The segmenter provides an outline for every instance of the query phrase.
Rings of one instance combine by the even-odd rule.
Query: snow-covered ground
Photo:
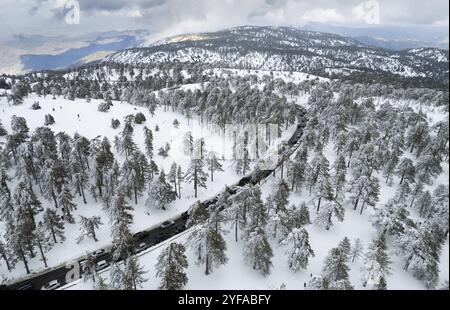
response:
[[[275,241],[271,240],[274,255],[272,259],[273,267],[270,274],[265,277],[245,264],[243,252],[244,241],[235,242],[233,232],[226,235],[228,263],[207,276],[204,272],[204,266],[195,265],[195,257],[187,239],[188,233],[174,237],[161,244],[149,249],[140,255],[140,262],[147,272],[145,277],[149,280],[143,284],[143,289],[157,290],[161,281],[155,277],[155,267],[158,256],[164,248],[171,242],[183,243],[188,249],[189,266],[187,270],[188,282],[185,289],[199,290],[207,288],[215,290],[226,289],[259,290],[280,288],[284,284],[286,289],[297,290],[303,289],[304,283],[309,281],[311,275],[320,274],[323,265],[323,261],[330,249],[336,246],[344,237],[348,237],[351,241],[359,237],[366,247],[376,235],[376,231],[372,227],[369,221],[370,211],[361,216],[358,211],[354,211],[347,208],[345,218],[342,223],[337,223],[328,231],[317,227],[313,224],[306,227],[310,237],[310,243],[316,255],[311,258],[307,270],[296,273],[292,272],[288,267],[285,249]],[[392,262],[392,273],[387,279],[388,289],[395,290],[421,290],[425,289],[424,283],[416,279],[411,273],[404,270],[402,262],[390,251]],[[355,289],[365,289],[362,285],[363,280],[362,259],[350,264],[350,280]],[[441,257],[441,281],[448,280],[449,276],[448,261],[449,250],[447,242]],[[267,197],[279,180],[280,172],[278,171],[276,177],[271,176],[267,182],[261,186],[263,197]],[[80,280],[66,286],[64,289],[75,290],[89,290],[93,288],[92,282]],[[293,193],[290,197],[290,202],[298,206],[303,201],[308,202],[310,198],[305,191],[299,194]],[[380,203],[384,202],[393,196],[393,190],[383,186],[381,192],[386,194]],[[109,278],[109,270],[105,270],[99,274],[108,281]],[[310,208],[312,222],[315,216],[314,208]],[[448,171],[448,165],[442,176],[444,182]]]
[[[61,98],[54,100],[30,95],[21,106],[8,106],[5,98],[0,98],[0,119],[9,132],[11,115],[25,116],[31,132],[44,123],[44,115],[50,113],[55,117],[56,123],[50,127],[54,132],[63,131],[71,135],[77,132],[89,138],[94,138],[99,135],[108,137],[112,143],[115,135],[120,133],[122,126],[115,130],[110,127],[111,118],[117,118],[122,121],[126,115],[143,112],[147,119],[146,126],[153,130],[154,140],[155,160],[167,172],[174,161],[186,170],[190,159],[183,154],[182,139],[185,132],[192,131],[195,138],[205,138],[207,148],[215,146],[226,149],[231,147],[232,143],[212,128],[204,126],[194,119],[189,122],[179,113],[158,108],[155,114],[152,118],[146,109],[123,103],[116,102],[108,113],[97,112],[98,99],[88,103],[84,100],[69,101]],[[344,221],[335,223],[328,232],[312,224],[306,227],[309,233],[311,246],[316,255],[310,259],[308,269],[294,274],[288,267],[285,249],[274,240],[270,241],[275,254],[272,260],[273,266],[270,275],[264,277],[245,264],[243,252],[244,241],[235,242],[232,233],[226,235],[228,263],[207,276],[204,273],[204,267],[196,265],[192,249],[188,251],[189,266],[187,270],[188,282],[186,289],[273,289],[285,284],[287,289],[303,289],[303,284],[310,279],[310,274],[320,274],[324,259],[331,248],[335,247],[346,236],[353,242],[358,237],[366,247],[376,236],[376,230],[371,226],[370,217],[374,211],[368,207],[362,215],[347,207]],[[74,214],[86,216],[99,215],[103,220],[104,224],[98,234],[99,242],[85,240],[77,245],[75,241],[79,234],[78,226],[66,224],[66,242],[58,245],[48,253],[49,266],[53,266],[110,244],[111,240],[107,216],[100,205],[88,198],[88,204],[84,205],[77,197],[78,210]],[[134,222],[132,228],[134,232],[153,226],[184,211],[197,200],[193,196],[192,184],[183,184],[183,197],[172,204],[167,211],[149,210],[144,205],[145,197],[141,197],[138,204],[134,206]],[[394,252],[393,246],[389,244],[388,249],[392,263],[392,272],[386,280],[388,289],[425,289],[424,284],[413,276],[411,271],[403,271],[403,262]],[[187,240],[188,233],[183,233],[140,254],[140,262],[147,271],[144,289],[157,289],[160,281],[155,276],[155,265],[160,252],[172,239],[190,246]],[[204,200],[217,194],[227,185],[235,183],[239,178],[234,172],[230,162],[226,161],[223,166],[226,172],[219,172],[215,177],[215,182],[208,182],[208,189],[200,189],[198,200]],[[394,177],[392,187],[386,184],[379,173],[381,198],[376,205],[382,205],[392,198],[397,190],[398,178]],[[362,260],[350,264],[350,280],[355,289],[365,289],[362,285]],[[449,250],[447,241],[441,255],[440,266],[440,283],[449,279]],[[259,70],[242,70],[214,69],[214,74],[225,77],[236,75],[256,74],[261,77],[270,73]],[[443,120],[448,115],[440,108],[422,106],[422,111],[427,114],[430,125]],[[274,77],[297,83],[307,79],[306,74],[298,73],[274,72]],[[311,198],[306,189],[299,193],[290,193],[290,203],[298,206],[303,202],[310,202]],[[435,180],[433,187],[426,186],[426,189],[431,189],[440,184],[449,184],[449,163],[442,163],[443,173]],[[420,107],[416,102],[396,101],[374,97],[377,107],[387,101],[394,105],[409,105],[417,112]],[[25,272],[20,262],[12,273],[8,273],[4,264],[0,265],[0,274],[9,278],[22,276]],[[264,201],[271,193],[280,175],[279,171],[276,176],[261,186]],[[135,141],[143,151],[143,125],[136,125],[134,133]],[[68,289],[92,289],[92,283],[80,281],[67,286]],[[164,159],[156,154],[159,147],[163,147],[167,141],[171,146],[168,158]],[[332,142],[324,148],[324,155],[331,164],[335,159]],[[29,263],[34,272],[42,269],[43,263],[36,258]],[[306,105],[308,97],[305,93],[291,99],[301,105]],[[29,108],[34,101],[40,101],[43,110],[34,111]],[[183,89],[199,88],[199,84],[183,85]],[[311,221],[314,222],[316,215],[312,206],[310,206]],[[172,123],[176,117],[180,123],[179,129],[175,128]],[[282,138],[287,138],[294,128],[290,128]],[[107,279],[109,273],[106,269],[101,275]],[[42,199],[43,204],[50,206],[51,202]],[[418,216],[411,209],[411,218]],[[160,128],[159,132],[154,131],[157,124]],[[116,153],[117,158],[124,159]]]
[[[285,249],[274,240],[270,241],[275,254],[272,260],[273,266],[270,275],[265,277],[255,271],[245,263],[243,252],[244,241],[235,242],[233,232],[226,235],[228,263],[207,276],[204,272],[204,266],[196,265],[193,250],[189,248],[188,233],[177,236],[155,247],[148,250],[140,255],[140,263],[145,266],[147,282],[143,285],[143,289],[158,289],[159,279],[155,277],[155,267],[158,256],[164,248],[172,241],[185,244],[188,249],[189,266],[187,270],[188,282],[185,289],[276,289],[284,284],[287,289],[303,289],[303,285],[310,279],[311,275],[320,274],[324,260],[331,248],[335,247],[344,237],[348,237],[352,242],[359,237],[366,249],[370,242],[377,236],[377,232],[371,225],[370,218],[375,210],[369,208],[361,215],[347,206],[344,221],[335,223],[329,232],[312,224],[307,226],[311,246],[315,253],[315,257],[310,258],[308,269],[294,274],[288,267]],[[424,283],[415,278],[411,272],[403,269],[404,261],[397,256],[392,245],[388,243],[388,251],[391,261],[391,273],[386,280],[389,290],[421,290],[426,289]],[[353,263],[349,263],[350,269],[350,280],[355,289],[365,289],[362,284],[364,275],[362,258]],[[393,180],[393,185],[389,186],[385,183],[381,174],[376,174],[380,180],[380,199],[377,205],[381,206],[394,196],[399,180],[395,176]],[[449,249],[447,241],[441,254],[440,261],[440,284],[449,280]],[[446,118],[441,108],[431,107],[422,107],[422,111],[426,112],[431,125]],[[298,206],[303,202],[309,203],[311,199],[306,189],[299,193],[290,193],[290,203]],[[276,176],[272,176],[261,187],[264,200],[270,194],[279,180],[280,172]],[[425,189],[432,189],[439,184],[449,184],[449,164],[443,163],[443,173],[435,180],[433,188],[427,185]],[[81,280],[68,285],[65,289],[92,289],[92,283]],[[324,154],[331,164],[335,159],[332,142],[324,148]],[[417,111],[420,107],[412,102],[393,102],[394,105],[408,105]],[[313,224],[316,215],[314,206],[309,205],[311,217]],[[106,280],[109,276],[109,271],[105,270],[101,274]],[[411,218],[417,218],[415,210],[411,210]],[[374,100],[379,105],[383,103],[385,99]]]
[[[204,138],[207,150],[222,154],[223,150],[230,150],[233,142],[220,131],[202,124],[196,119],[187,120],[180,113],[168,111],[161,107],[156,110],[153,118],[146,108],[133,106],[125,103],[116,102],[108,113],[97,112],[97,107],[101,100],[93,100],[89,103],[84,100],[78,99],[71,101],[60,98],[53,100],[50,95],[45,98],[31,95],[25,99],[24,104],[17,106],[9,106],[4,97],[0,97],[0,119],[6,129],[11,133],[10,122],[12,115],[25,117],[31,134],[35,128],[43,126],[45,114],[51,114],[55,119],[55,124],[49,127],[56,133],[63,131],[72,136],[77,132],[90,140],[98,136],[106,136],[112,144],[115,135],[119,135],[123,127],[123,119],[127,115],[142,112],[148,120],[143,125],[135,125],[134,136],[135,141],[139,148],[144,152],[144,136],[143,129],[145,125],[153,131],[154,161],[168,173],[173,162],[181,166],[185,172],[191,159],[183,153],[183,136],[189,130],[195,139]],[[197,200],[205,200],[214,196],[218,193],[227,185],[233,185],[240,177],[234,171],[231,160],[226,160],[222,163],[225,172],[216,172],[213,183],[208,178],[207,189],[199,189],[198,198],[195,198],[192,184],[182,184],[182,199],[178,199],[165,210],[150,209],[145,205],[146,195],[140,198],[136,206],[132,200],[134,221],[131,228],[134,233],[154,226],[185,211]],[[77,245],[76,240],[80,233],[78,224],[65,224],[65,230],[66,242],[57,245],[47,254],[49,267],[55,266],[111,244],[110,229],[107,215],[100,202],[96,203],[92,198],[87,197],[88,203],[84,204],[81,198],[77,196],[75,202],[79,208],[73,213],[76,220],[80,214],[86,217],[101,216],[103,224],[97,235],[99,242],[87,238]],[[22,263],[18,263],[15,269],[11,272],[7,271],[5,264],[0,264],[0,280],[18,278],[25,275],[25,270]],[[43,270],[44,265],[37,256],[30,261],[30,267],[33,272],[38,272]],[[158,149],[165,146],[166,141],[170,143],[171,149],[167,158],[163,158],[157,155]],[[114,129],[110,126],[112,118],[119,119],[122,124],[118,129]],[[30,110],[31,104],[39,100],[42,110]],[[44,207],[51,207],[54,203],[44,199],[40,199]],[[294,126],[284,133],[282,139],[288,138],[295,128]],[[124,156],[117,154],[112,146],[116,158],[123,162]],[[180,122],[179,128],[175,128],[173,124],[174,118]],[[15,188],[17,182],[13,180],[11,188]],[[3,225],[0,221],[0,232],[4,231]],[[160,131],[154,131],[157,124]],[[0,137],[0,143],[5,140]]]

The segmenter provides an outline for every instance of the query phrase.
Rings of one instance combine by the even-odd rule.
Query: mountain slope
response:
[[[391,74],[404,77],[427,78],[438,80],[448,80],[448,51],[436,49],[426,49],[442,56],[438,59],[427,54],[408,51],[395,52],[390,50],[367,46],[353,39],[333,34],[300,30],[296,28],[286,27],[265,27],[245,26],[212,33],[203,33],[178,36],[159,41],[146,47],[130,49],[106,57],[105,61],[128,63],[168,62],[172,61],[185,62],[200,62],[209,64],[213,66],[223,66],[236,68],[274,70],[297,71],[326,75],[332,70],[335,74],[359,71]]]

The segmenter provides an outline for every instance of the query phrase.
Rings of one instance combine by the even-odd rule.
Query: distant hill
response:
[[[396,51],[372,46],[360,42],[355,39],[334,34],[312,31],[306,31],[290,27],[268,27],[244,26],[216,32],[180,35],[162,40],[144,47],[134,48],[116,53],[106,57],[105,61],[125,63],[192,62],[200,62],[219,67],[292,71],[300,71],[320,75],[348,75],[354,73],[365,73],[390,75],[407,78],[427,79],[441,82],[448,81],[448,69],[449,55],[448,50],[433,48]]]

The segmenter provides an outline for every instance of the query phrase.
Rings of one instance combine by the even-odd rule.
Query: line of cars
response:
[[[139,253],[149,248],[154,245],[163,241],[180,232],[184,231],[186,225],[177,225],[173,220],[169,220],[162,223],[159,227],[163,232],[156,235],[154,239],[146,242],[145,239],[149,239],[150,231],[142,231],[133,235],[134,238],[138,243],[136,247],[136,252]],[[95,267],[95,271],[98,272],[107,268],[110,266],[113,259],[110,254],[114,250],[110,249],[100,249],[91,253],[96,263]],[[55,290],[59,288],[64,284],[56,279],[48,282],[40,288],[43,290]],[[31,281],[20,284],[17,290],[34,290],[35,288]],[[85,258],[79,261],[80,272],[83,273],[88,260]],[[187,219],[187,214],[183,214],[183,219]],[[176,229],[170,231],[170,229],[176,226]],[[116,261],[120,261],[119,257]]]

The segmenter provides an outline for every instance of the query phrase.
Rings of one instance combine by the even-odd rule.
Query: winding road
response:
[[[58,280],[61,286],[67,285],[66,276],[71,269],[66,267],[66,264],[62,264],[56,267],[51,268],[36,274],[30,274],[15,282],[6,283],[1,289],[12,290],[39,290],[45,285],[51,281]],[[142,246],[136,251],[139,253],[168,239],[187,230],[186,223],[189,217],[187,211],[173,219],[173,223],[168,227],[164,228],[161,226],[135,234],[136,244]],[[298,121],[296,130],[287,143],[286,147],[283,151],[283,158],[288,158],[297,150],[306,122],[306,111],[302,108],[298,106]],[[233,195],[241,188],[249,184],[255,185],[268,178],[276,168],[272,170],[263,170],[255,171],[241,179],[238,183],[228,188]],[[95,257],[96,262],[103,261],[111,262],[111,247],[105,247],[103,253]],[[213,198],[205,201],[202,203],[207,207],[215,204],[220,194],[220,193]],[[77,260],[80,265],[86,260],[86,255]],[[283,159],[278,163],[278,168],[282,163]]]

